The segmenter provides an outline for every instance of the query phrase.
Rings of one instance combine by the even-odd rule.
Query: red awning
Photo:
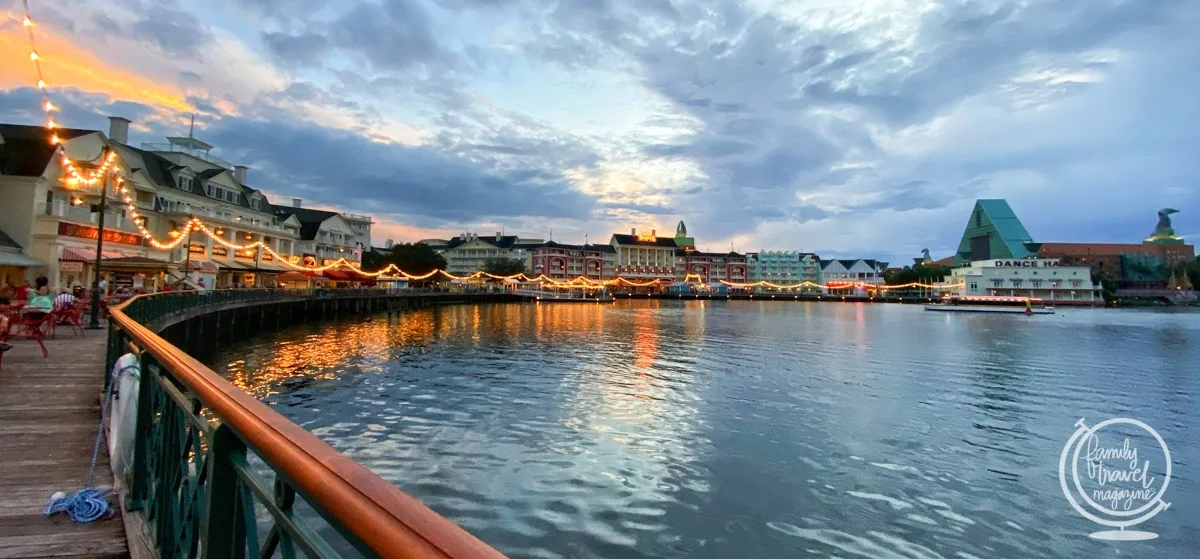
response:
[[[323,276],[327,279],[338,281],[356,281],[361,280],[363,276],[354,272],[339,270],[327,270],[323,272]]]

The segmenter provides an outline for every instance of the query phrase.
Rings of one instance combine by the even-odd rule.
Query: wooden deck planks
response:
[[[63,558],[121,558],[129,556],[123,520],[119,512],[115,517],[88,524],[73,524],[66,516],[45,517],[42,513],[51,494],[57,491],[71,492],[82,488],[92,455],[100,415],[99,396],[103,390],[106,331],[90,331],[82,337],[60,329],[57,339],[46,341],[50,356],[44,359],[36,344],[18,339],[0,364],[0,559],[44,557]],[[106,443],[102,443],[93,484],[101,489],[112,489],[113,481],[108,460]]]

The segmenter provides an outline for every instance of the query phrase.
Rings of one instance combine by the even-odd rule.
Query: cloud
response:
[[[198,58],[202,56],[201,50],[204,45],[212,40],[212,35],[199,21],[195,16],[188,12],[166,6],[154,5],[146,13],[146,17],[133,24],[132,29],[133,36],[144,41],[173,56]]]
[[[1140,2],[1124,0],[882,0],[769,3],[758,0],[595,0],[548,3],[525,0],[232,0],[251,25],[212,13],[199,0],[159,3],[123,0],[105,7],[47,8],[41,34],[55,86],[68,85],[69,125],[88,121],[85,110],[129,112],[155,132],[175,114],[200,110],[207,138],[253,166],[264,187],[319,202],[396,217],[410,227],[456,229],[493,226],[606,237],[609,231],[684,220],[704,243],[827,251],[838,256],[875,256],[899,262],[928,246],[937,254],[952,250],[975,197],[1007,197],[1036,239],[1140,242],[1161,206],[1179,207],[1177,231],[1200,231],[1198,174],[1199,107],[1192,98],[1200,79],[1185,70],[1200,66],[1200,5],[1183,0]],[[0,85],[10,90],[30,85],[16,20],[0,19],[0,50],[10,53]],[[141,29],[137,41],[98,32],[97,26]]]
[[[370,212],[426,227],[452,223],[472,223],[487,219],[532,216],[555,218],[584,218],[593,210],[594,200],[574,190],[560,175],[536,169],[511,169],[479,165],[434,148],[381,144],[352,134],[304,125],[227,118],[208,131],[207,141],[223,146],[223,153],[254,166],[252,183],[271,192],[284,192],[325,204]]]

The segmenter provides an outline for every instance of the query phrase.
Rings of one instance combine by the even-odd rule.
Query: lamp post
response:
[[[91,302],[90,322],[87,328],[91,330],[98,330],[102,328],[100,324],[100,306],[101,296],[100,292],[101,268],[104,228],[104,222],[106,210],[106,203],[109,175],[106,171],[101,183],[96,254],[94,265],[94,275]]]
[[[185,287],[188,280],[189,280],[190,268],[190,249],[192,242],[192,235],[194,228],[192,225],[193,216],[190,215],[187,222],[188,226],[188,236],[184,253],[184,259],[183,282],[185,282]]]

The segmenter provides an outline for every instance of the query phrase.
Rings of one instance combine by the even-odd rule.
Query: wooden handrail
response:
[[[349,531],[381,557],[404,559],[426,559],[505,558],[501,553],[335,449],[314,435],[243,391],[124,313],[123,308],[148,294],[135,297],[111,309],[111,319],[193,393],[265,461],[291,481],[301,494],[334,517]]]

